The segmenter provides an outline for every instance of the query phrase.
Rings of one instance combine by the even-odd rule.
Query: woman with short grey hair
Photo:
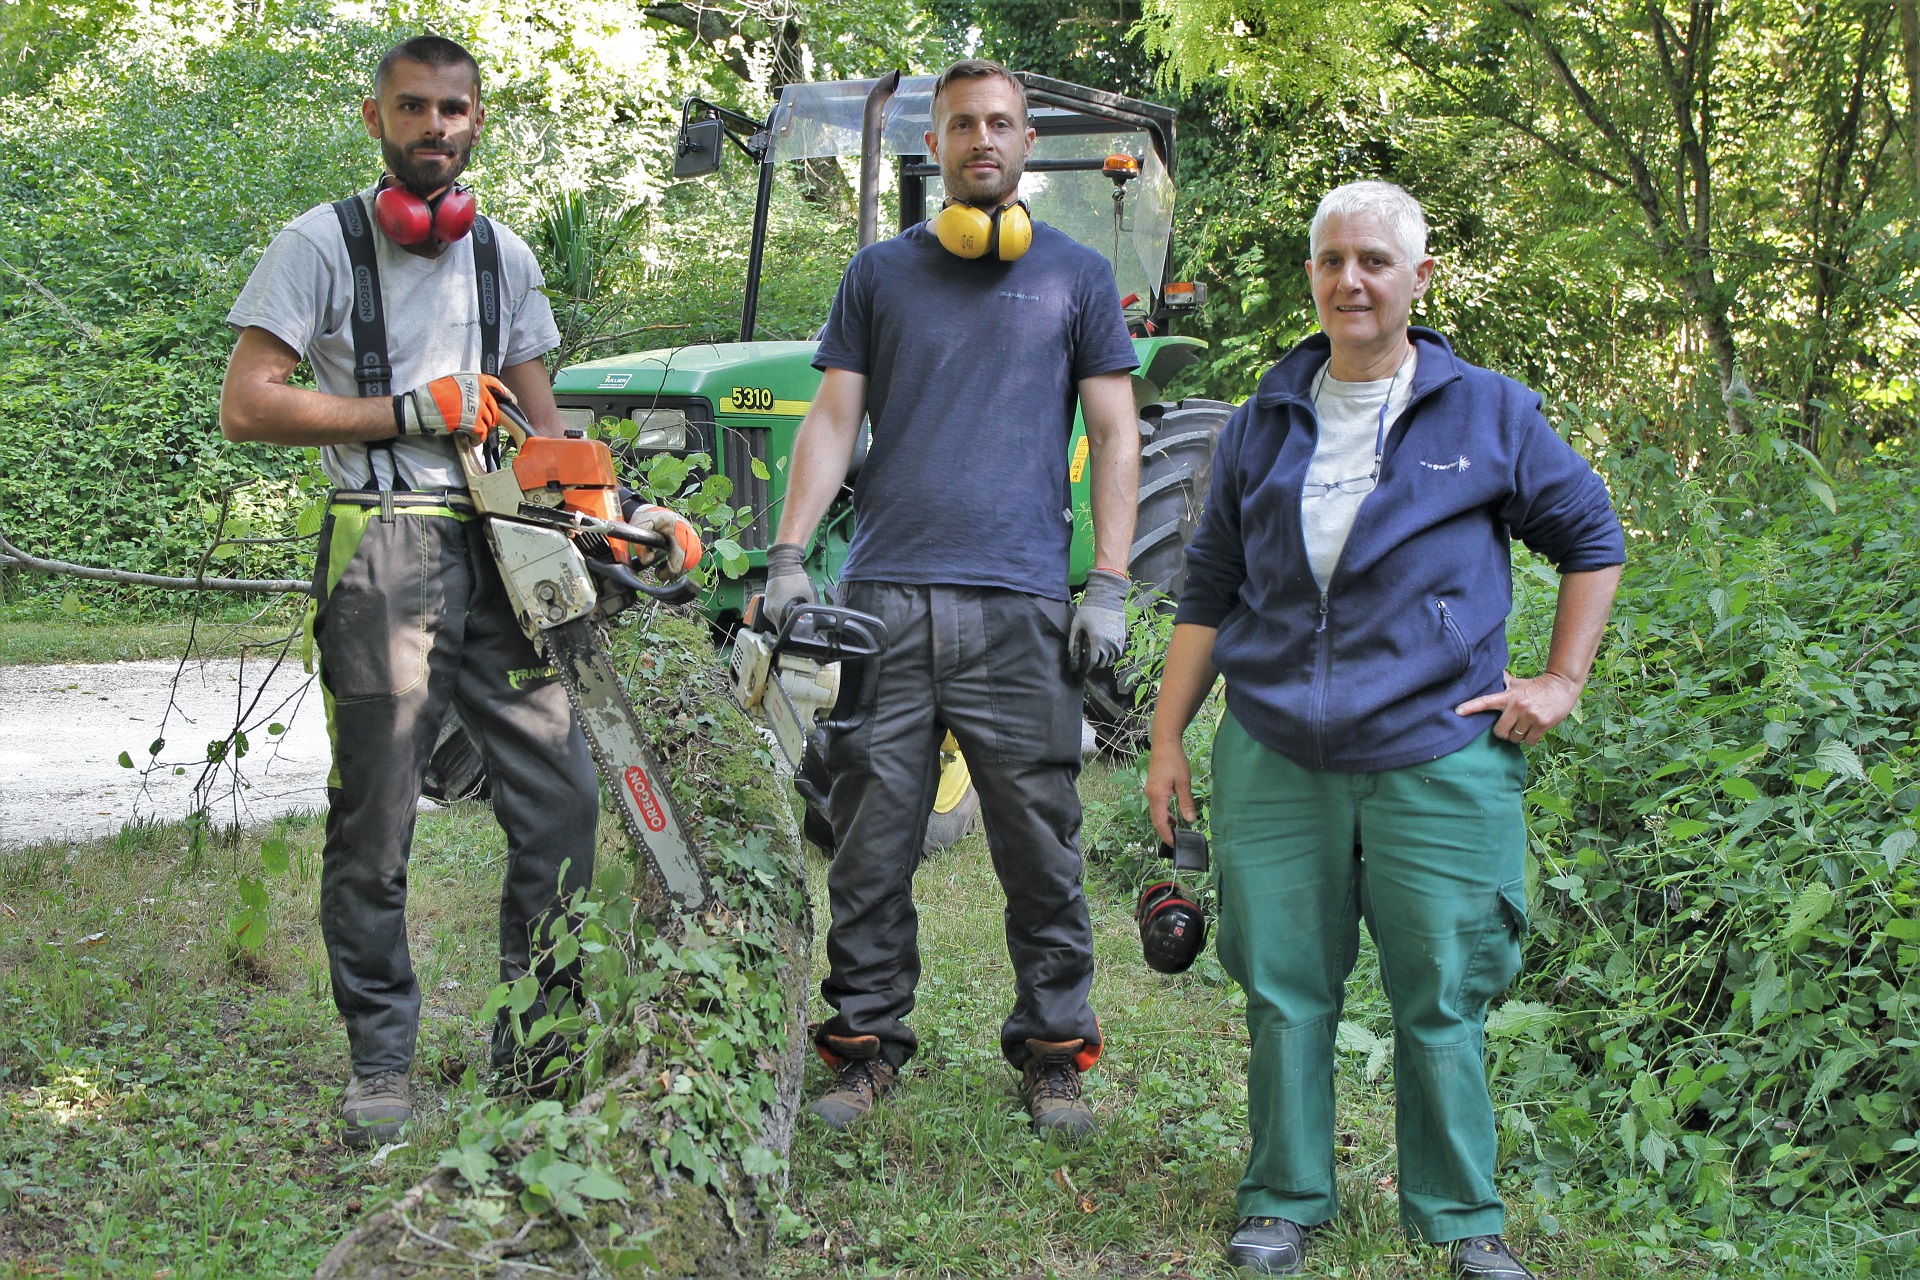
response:
[[[1433,274],[1423,213],[1411,195],[1387,182],[1356,182],[1327,194],[1313,218],[1306,269],[1322,331],[1285,354],[1222,429],[1206,511],[1193,542],[1152,730],[1147,797],[1162,839],[1171,839],[1170,800],[1196,821],[1183,734],[1219,676],[1225,676],[1225,710],[1214,738],[1211,825],[1218,876],[1221,960],[1248,996],[1250,1161],[1238,1191],[1239,1221],[1227,1261],[1263,1274],[1292,1274],[1304,1267],[1307,1231],[1335,1216],[1334,1037],[1364,918],[1392,1007],[1401,1222],[1415,1238],[1452,1247],[1456,1276],[1520,1280],[1532,1275],[1503,1240],[1505,1213],[1494,1184],[1497,1136],[1484,1071],[1484,1014],[1519,970],[1526,921],[1523,753],[1570,713],[1591,667],[1619,579],[1625,542],[1603,482],[1542,416],[1540,398],[1515,381],[1459,359],[1441,334],[1408,323]],[[1549,656],[1538,676],[1511,675],[1504,624],[1512,604],[1510,536],[1553,561],[1562,576]]]

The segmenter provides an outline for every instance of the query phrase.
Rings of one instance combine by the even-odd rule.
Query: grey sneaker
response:
[[[1025,1043],[1030,1054],[1023,1068],[1023,1088],[1034,1132],[1043,1137],[1055,1134],[1071,1139],[1097,1132],[1097,1121],[1083,1097],[1081,1073],[1074,1057],[1086,1046],[1083,1039],[1053,1043],[1029,1038]]]
[[[868,1035],[855,1037],[827,1036],[818,1047],[822,1055],[836,1070],[836,1080],[808,1110],[831,1129],[842,1130],[851,1127],[871,1112],[878,1099],[891,1092],[897,1082],[897,1072],[880,1054],[881,1046],[877,1036]]]
[[[1534,1280],[1533,1274],[1517,1258],[1499,1235],[1483,1235],[1464,1239],[1455,1243],[1453,1261],[1455,1280]]]
[[[406,1074],[400,1071],[385,1071],[366,1076],[355,1076],[347,1085],[341,1112],[344,1126],[343,1139],[349,1146],[365,1146],[393,1141],[413,1114],[411,1087]]]
[[[1300,1225],[1280,1217],[1250,1216],[1243,1219],[1229,1239],[1226,1256],[1227,1264],[1260,1275],[1293,1275],[1303,1271],[1305,1256],[1305,1233]]]

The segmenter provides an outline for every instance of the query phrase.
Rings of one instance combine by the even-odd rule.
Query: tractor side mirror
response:
[[[678,178],[695,178],[718,171],[721,165],[721,149],[723,145],[723,122],[717,118],[684,123],[678,135],[676,155],[673,166],[673,177]]]

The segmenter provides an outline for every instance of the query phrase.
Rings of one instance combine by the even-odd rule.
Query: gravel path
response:
[[[243,668],[236,658],[179,664],[174,661],[0,667],[0,848],[56,839],[77,840],[112,834],[131,819],[178,820],[194,809],[208,743],[226,738],[238,722],[248,735],[249,749],[235,771],[225,766],[204,783],[204,802],[218,822],[258,822],[292,810],[323,808],[330,753],[319,686],[293,661],[284,663],[264,686],[271,662],[254,659]],[[150,767],[149,746],[159,737],[167,742]],[[124,751],[137,767],[128,770],[117,762]],[[276,722],[286,727],[278,737],[267,731]]]

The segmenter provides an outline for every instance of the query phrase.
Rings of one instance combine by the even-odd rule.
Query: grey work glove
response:
[[[769,621],[776,630],[784,625],[787,616],[795,606],[816,603],[813,586],[803,567],[804,550],[799,544],[779,542],[772,545],[767,552],[767,576],[764,607]]]
[[[1113,570],[1095,569],[1090,573],[1069,631],[1069,664],[1076,678],[1084,679],[1091,671],[1112,666],[1126,650],[1125,605],[1130,583],[1126,576]]]

